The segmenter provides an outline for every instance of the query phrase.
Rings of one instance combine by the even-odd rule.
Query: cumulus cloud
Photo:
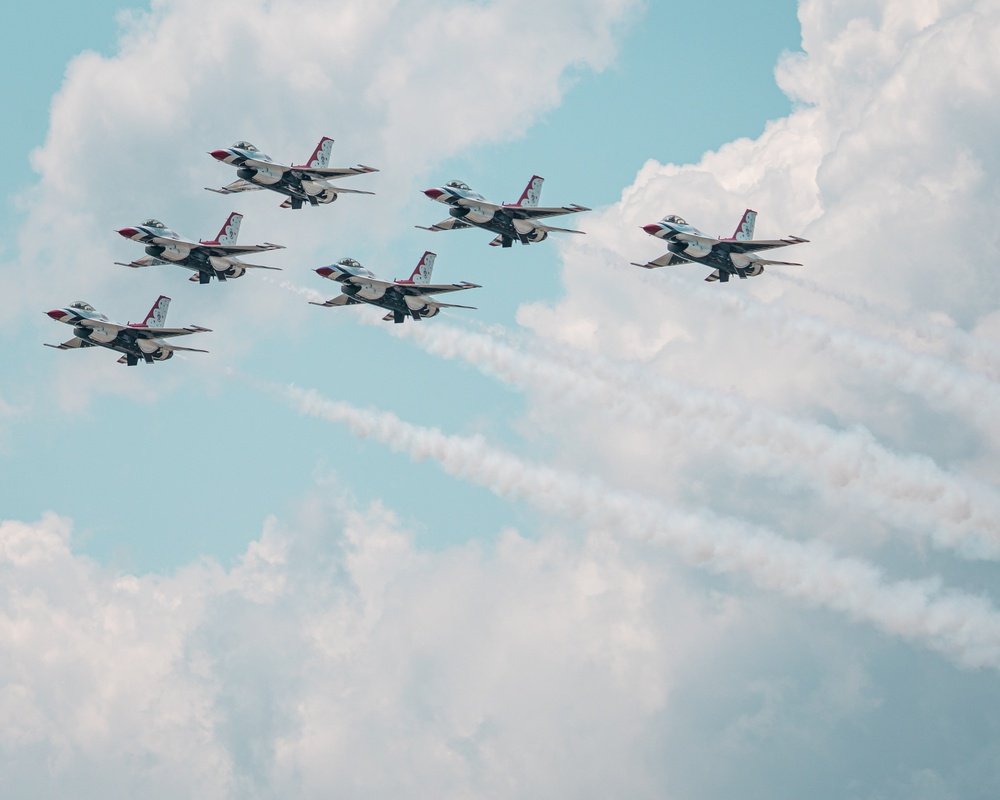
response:
[[[597,533],[576,542],[555,534],[534,542],[512,530],[500,531],[495,546],[466,546],[436,555],[416,550],[413,534],[382,506],[356,511],[348,501],[323,501],[317,492],[289,526],[272,519],[231,569],[206,560],[168,576],[124,574],[72,553],[69,521],[50,514],[36,523],[0,522],[0,791],[8,797],[206,797],[328,797],[331,787],[351,796],[396,797],[407,791],[446,797],[548,797],[568,790],[579,796],[626,792],[654,797],[637,759],[640,733],[663,708],[672,688],[678,653],[704,651],[742,616],[736,607],[709,597],[685,599],[637,554]]]

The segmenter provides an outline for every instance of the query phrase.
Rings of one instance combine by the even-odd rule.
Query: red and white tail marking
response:
[[[236,244],[243,215],[233,212],[229,216],[212,244]]]
[[[732,238],[737,241],[747,241],[752,240],[757,212],[747,208]]]
[[[153,305],[141,323],[136,324],[140,327],[164,327],[167,313],[171,298],[161,295]]]
[[[323,137],[314,150],[306,166],[313,168],[324,168],[328,167],[333,144],[334,140],[328,137]]]
[[[516,205],[523,207],[537,207],[540,199],[540,195],[544,179],[534,174],[528,183]]]
[[[436,258],[436,254],[427,250],[423,255],[409,278],[403,282],[417,284],[428,284],[431,278],[434,262]]]

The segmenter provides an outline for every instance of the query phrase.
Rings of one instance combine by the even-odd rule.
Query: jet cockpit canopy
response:
[[[81,301],[76,301],[72,303],[67,307],[84,311],[91,312],[95,312],[95,310],[92,306],[85,302]]]
[[[166,227],[163,223],[155,219],[150,218],[141,223],[142,227],[147,227],[161,229],[165,229]]]
[[[681,225],[685,225],[689,224],[682,218],[678,216],[674,215],[667,215],[663,220],[664,223],[667,223]]]
[[[237,141],[233,146],[234,149],[240,149],[249,152],[259,152],[257,148],[252,144],[246,141]]]
[[[470,187],[462,181],[452,180],[446,183],[446,187],[457,189],[459,190],[470,191]]]

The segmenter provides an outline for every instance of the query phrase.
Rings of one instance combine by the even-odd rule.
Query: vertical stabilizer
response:
[[[539,202],[542,187],[544,179],[534,174],[528,183],[516,205],[523,207],[537,207]]]
[[[161,295],[156,301],[146,315],[141,323],[136,323],[140,327],[164,327],[167,313],[171,298]]]
[[[326,168],[329,164],[330,157],[334,140],[328,137],[323,137],[314,150],[309,160],[304,166],[312,168]]]
[[[733,239],[739,241],[747,241],[752,240],[757,212],[747,208],[734,234]]]
[[[218,234],[216,240],[210,243],[219,244],[236,244],[239,232],[240,226],[243,216],[238,213],[231,213]]]
[[[410,277],[406,282],[416,284],[428,284],[430,281],[434,262],[436,258],[436,254],[428,251],[426,251],[421,258]]]

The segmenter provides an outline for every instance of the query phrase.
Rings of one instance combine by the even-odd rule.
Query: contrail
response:
[[[914,333],[922,339],[937,346],[943,345],[955,358],[960,359],[969,370],[981,373],[994,382],[1000,381],[1000,364],[995,343],[982,339],[955,326],[938,323],[926,318],[906,313],[882,303],[874,302],[859,295],[828,287],[807,279],[790,275],[778,270],[772,270],[770,274],[778,279],[840,302],[854,309],[876,317],[883,321],[890,320]]]
[[[677,277],[664,270],[653,276],[640,270],[641,275],[631,277],[661,293],[667,283],[683,288],[688,297],[695,297],[748,321],[775,341],[806,341],[819,350],[826,350],[846,362],[879,375],[906,392],[924,397],[933,405],[958,410],[966,420],[973,421],[988,437],[997,438],[1000,432],[995,422],[1000,413],[1000,386],[979,373],[962,368],[940,358],[924,354],[916,354],[898,345],[869,337],[818,318],[760,302],[751,297],[680,281]],[[619,263],[608,264],[613,269],[625,271]]]
[[[880,445],[866,429],[836,431],[816,422],[790,418],[729,396],[697,390],[654,375],[644,375],[640,390],[632,373],[592,353],[578,359],[566,351],[545,353],[527,352],[523,342],[518,349],[498,340],[504,329],[493,326],[494,336],[440,324],[422,325],[392,326],[392,334],[413,340],[430,353],[449,359],[459,358],[506,383],[549,392],[564,401],[577,397],[581,404],[595,406],[625,422],[698,443],[700,447],[724,449],[740,467],[756,474],[775,474],[822,489],[830,499],[845,491],[888,521],[910,532],[914,528],[928,531],[935,546],[955,548],[967,558],[1000,559],[1000,499],[992,489],[944,472],[929,457],[896,455]]]
[[[756,585],[814,605],[827,607],[869,622],[882,631],[924,645],[967,667],[1000,669],[1000,613],[987,599],[944,589],[938,579],[884,583],[879,569],[863,561],[835,556],[823,543],[788,541],[762,528],[707,513],[685,513],[612,488],[597,480],[530,463],[486,443],[483,438],[455,436],[407,423],[390,413],[359,409],[346,403],[326,400],[315,392],[289,387],[286,395],[300,412],[347,426],[356,436],[375,439],[418,460],[434,458],[448,474],[484,487],[501,496],[525,499],[540,509],[635,538],[672,546],[686,562],[727,574],[745,573]]]

